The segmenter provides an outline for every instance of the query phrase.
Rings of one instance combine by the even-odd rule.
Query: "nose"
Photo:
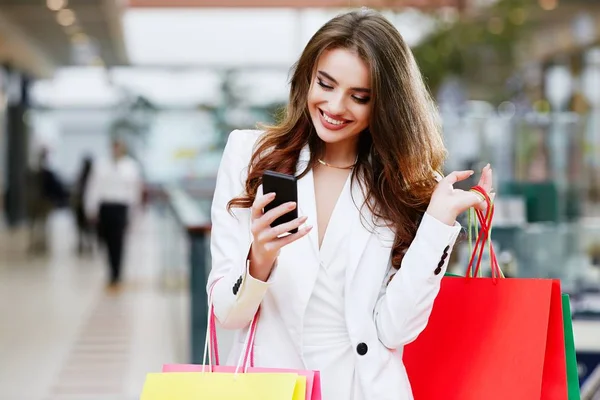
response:
[[[345,107],[343,95],[337,95],[333,94],[329,100],[328,105],[328,111],[332,114],[340,116],[344,113],[345,109]]]

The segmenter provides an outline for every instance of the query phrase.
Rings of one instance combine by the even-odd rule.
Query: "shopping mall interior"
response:
[[[0,345],[0,400],[138,400],[148,373],[160,371],[163,364],[202,362],[207,315],[206,274],[210,268],[211,202],[223,149],[231,131],[277,123],[288,100],[290,69],[313,34],[332,17],[348,9],[366,6],[379,10],[396,26],[411,49],[441,113],[444,141],[448,151],[445,172],[493,165],[496,196],[492,239],[501,269],[511,278],[560,279],[563,292],[569,294],[581,399],[600,399],[600,0],[0,0]],[[122,142],[141,170],[143,197],[126,230],[122,285],[117,290],[106,285],[106,254],[93,232],[82,232],[76,205],[79,184],[86,164],[109,157],[113,140]],[[41,154],[63,195],[48,208],[40,205],[33,177],[41,169]],[[465,229],[449,260],[452,272],[463,273],[470,257]],[[231,332],[218,330],[224,347],[229,347]]]

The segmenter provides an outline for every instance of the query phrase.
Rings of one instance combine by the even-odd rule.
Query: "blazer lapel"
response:
[[[316,228],[317,220],[316,200],[315,198],[313,172],[310,169],[302,178],[297,181],[298,199],[298,208],[299,216],[307,216],[307,224],[312,224]],[[308,146],[305,146],[301,152],[296,169],[296,176],[300,175],[306,168],[310,159],[310,152]],[[313,255],[318,259],[319,254],[318,239],[318,230],[316,229],[312,229],[307,236]]]
[[[319,251],[319,257],[322,263],[327,267],[331,265],[334,259],[341,256],[345,257],[349,256],[347,250],[349,233],[348,226],[348,220],[353,220],[354,216],[358,217],[358,213],[352,199],[350,191],[351,183],[350,177],[348,177],[336,203],[331,216],[324,239]]]
[[[346,287],[348,287],[353,278],[367,244],[371,236],[374,232],[373,216],[368,207],[364,204],[365,200],[364,194],[358,181],[354,181],[351,188],[352,198],[351,200],[352,204],[351,210],[354,211],[349,215],[351,222],[348,249],[349,254],[348,263],[346,274]]]

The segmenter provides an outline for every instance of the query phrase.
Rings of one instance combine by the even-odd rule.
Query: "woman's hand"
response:
[[[474,207],[484,212],[487,208],[487,204],[479,194],[469,191],[454,188],[453,186],[456,182],[464,180],[473,175],[474,171],[455,171],[448,175],[439,182],[432,195],[431,200],[426,212],[433,217],[446,224],[453,225],[460,214],[472,207]],[[492,192],[492,169],[488,163],[483,169],[478,185],[482,187],[493,201],[494,195]]]
[[[298,230],[297,233],[288,235],[284,237],[278,237],[288,232],[299,227],[305,222],[307,218],[303,216],[286,223],[273,227],[270,226],[273,221],[296,208],[296,202],[285,203],[263,214],[263,208],[275,199],[275,193],[268,193],[268,194],[256,197],[251,210],[251,230],[253,237],[253,242],[249,253],[250,267],[249,265],[250,274],[255,278],[263,281],[267,280],[274,266],[276,260],[282,247],[295,241],[305,236],[312,229],[311,225]]]

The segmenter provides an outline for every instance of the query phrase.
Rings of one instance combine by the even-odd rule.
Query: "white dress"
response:
[[[356,400],[361,398],[359,385],[354,376],[355,353],[351,344],[347,328],[344,309],[344,286],[347,261],[347,229],[335,230],[341,233],[336,236],[330,235],[326,231],[320,251],[320,267],[316,282],[308,304],[304,318],[303,347],[303,358],[307,369],[321,371],[323,400]],[[343,216],[335,211],[340,208],[336,203],[329,224],[347,224]],[[337,203],[345,201],[351,201],[349,178],[341,193]],[[339,382],[347,382],[347,385],[339,385]],[[341,364],[345,368],[338,368]]]

